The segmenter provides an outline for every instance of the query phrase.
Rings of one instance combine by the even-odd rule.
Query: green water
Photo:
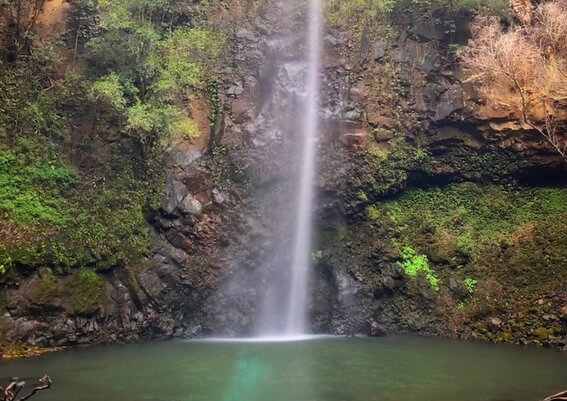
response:
[[[567,355],[549,350],[411,337],[393,337],[382,339],[343,339],[335,338],[286,343],[212,343],[181,341],[119,346],[94,347],[44,355],[36,358],[0,363],[0,376],[34,377],[48,373],[54,380],[53,389],[38,395],[34,400],[55,401],[87,401],[102,400],[125,401],[356,401],[465,401],[502,400],[535,401],[560,390],[567,389]]]

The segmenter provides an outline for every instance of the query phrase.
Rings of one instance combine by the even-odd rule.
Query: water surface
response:
[[[54,381],[53,389],[38,395],[33,400],[56,401],[68,400],[77,401],[113,400],[118,401],[301,401],[461,401],[505,400],[534,401],[567,388],[567,355],[550,350],[412,337],[394,337],[381,339],[352,339],[332,338],[284,343],[272,342],[261,343],[176,341],[145,344],[84,348],[44,355],[31,359],[0,363],[0,376],[36,377],[48,373]]]

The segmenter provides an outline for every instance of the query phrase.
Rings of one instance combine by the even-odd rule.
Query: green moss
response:
[[[99,306],[105,299],[107,295],[105,289],[104,282],[100,276],[95,271],[88,269],[81,269],[76,275],[74,282],[74,286],[72,294],[73,311],[78,314],[89,314],[94,313]]]
[[[37,161],[28,154],[13,150],[7,153],[14,162],[3,169],[9,177],[0,188],[0,212],[4,217],[0,224],[9,234],[0,244],[0,265],[7,269],[16,262],[29,267],[49,263],[70,268],[94,264],[99,270],[138,262],[149,249],[149,231],[144,215],[144,208],[148,208],[155,204],[161,187],[161,180],[159,176],[147,181],[140,181],[130,169],[136,168],[126,155],[121,157],[123,165],[117,168],[102,181],[80,186],[75,182],[80,178],[73,169],[60,167],[53,163]],[[13,201],[20,198],[22,193],[31,195],[37,201],[25,203]],[[17,160],[30,160],[29,167],[18,168]],[[49,170],[45,172],[37,166],[43,166]],[[36,144],[37,151],[42,148]]]
[[[43,273],[39,280],[39,284],[37,296],[37,304],[47,304],[55,298],[57,294],[57,285],[58,281],[56,276],[51,273]]]
[[[505,342],[512,342],[514,338],[512,334],[509,332],[504,332],[500,334],[500,339]]]
[[[136,291],[140,290],[140,286],[136,273],[136,268],[130,265],[125,266],[125,268],[127,274],[129,283],[132,289]]]
[[[539,327],[535,329],[533,334],[537,341],[544,341],[548,339],[551,334],[551,332],[547,329],[543,327]]]
[[[531,188],[499,185],[482,185],[471,183],[459,183],[441,187],[407,190],[399,197],[367,206],[367,210],[374,210],[372,218],[367,214],[368,223],[367,227],[372,228],[376,219],[380,221],[380,233],[387,233],[395,244],[399,244],[402,257],[401,265],[408,276],[421,272],[427,275],[428,267],[438,280],[458,276],[468,292],[463,312],[472,322],[483,319],[489,313],[497,315],[508,313],[523,316],[530,314],[536,319],[540,319],[544,311],[537,301],[554,293],[561,293],[567,259],[564,246],[567,241],[567,188]],[[457,301],[459,296],[455,294],[455,309],[459,308]],[[522,333],[526,336],[526,328],[521,327]]]
[[[367,202],[369,200],[367,194],[363,191],[362,190],[358,192],[358,199],[363,202]]]
[[[381,147],[376,144],[372,144],[368,149],[368,153],[378,160],[383,161],[387,160],[388,157],[390,153],[388,149]]]
[[[79,181],[79,176],[76,171],[50,152],[42,152],[38,144],[28,141],[21,141],[19,144],[8,149],[0,147],[0,212],[5,222],[11,222],[18,225],[23,225],[33,222],[43,223],[51,225],[61,226],[70,220],[69,205],[63,194]]]
[[[381,210],[380,210],[379,206],[375,205],[369,205],[366,210],[367,210],[367,214],[369,219],[375,221],[379,220],[382,216],[383,215]]]
[[[476,252],[488,244],[503,238],[523,224],[536,220],[541,220],[558,213],[567,212],[567,189],[537,188],[526,189],[518,188],[514,189],[496,185],[480,186],[471,183],[451,184],[444,188],[436,188],[425,190],[410,190],[398,199],[382,203],[382,207],[388,217],[402,234],[409,238],[417,238],[422,231],[438,233],[446,231],[452,234],[457,240],[457,250],[467,253]]]
[[[326,3],[325,14],[327,22],[336,29],[339,29],[355,41],[359,41],[365,33],[372,37],[378,38],[378,36],[387,37],[392,28],[388,18],[389,14],[395,5],[396,0],[328,0]]]

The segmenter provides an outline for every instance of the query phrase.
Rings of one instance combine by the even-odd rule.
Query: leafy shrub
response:
[[[465,288],[466,287],[469,294],[472,294],[476,288],[477,280],[476,280],[472,278],[468,277],[464,279]]]
[[[188,117],[181,112],[177,107],[169,105],[158,105],[138,103],[127,110],[127,122],[126,129],[138,137],[142,143],[149,146],[154,145],[154,141],[160,141],[159,145],[165,146],[172,139],[181,138],[192,139],[198,136],[198,132],[196,124]]]
[[[403,268],[406,275],[410,277],[415,277],[421,272],[424,274],[429,284],[435,291],[439,290],[439,280],[430,266],[426,255],[418,254],[411,246],[404,246],[401,250],[401,255],[402,261],[397,263]]]
[[[158,58],[161,62],[157,80],[155,86],[159,92],[173,94],[181,90],[193,87],[203,88],[209,73],[208,69],[220,55],[225,42],[224,35],[199,28],[178,28],[169,35],[156,49],[156,54],[152,56]]]
[[[124,109],[126,105],[126,100],[124,97],[124,89],[117,74],[113,72],[98,79],[92,84],[91,97],[94,100],[98,102],[106,103],[118,110]]]

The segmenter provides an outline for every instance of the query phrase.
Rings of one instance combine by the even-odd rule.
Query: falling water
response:
[[[296,208],[297,218],[295,226],[293,256],[291,267],[291,279],[287,310],[287,320],[284,334],[288,336],[305,334],[307,330],[307,312],[309,277],[311,253],[312,219],[314,187],[314,180],[315,176],[319,109],[318,104],[318,98],[320,86],[321,18],[321,0],[310,0],[308,22],[308,44],[307,48],[308,68],[306,88],[307,97],[304,115],[303,130],[302,156],[300,170],[300,182]]]

